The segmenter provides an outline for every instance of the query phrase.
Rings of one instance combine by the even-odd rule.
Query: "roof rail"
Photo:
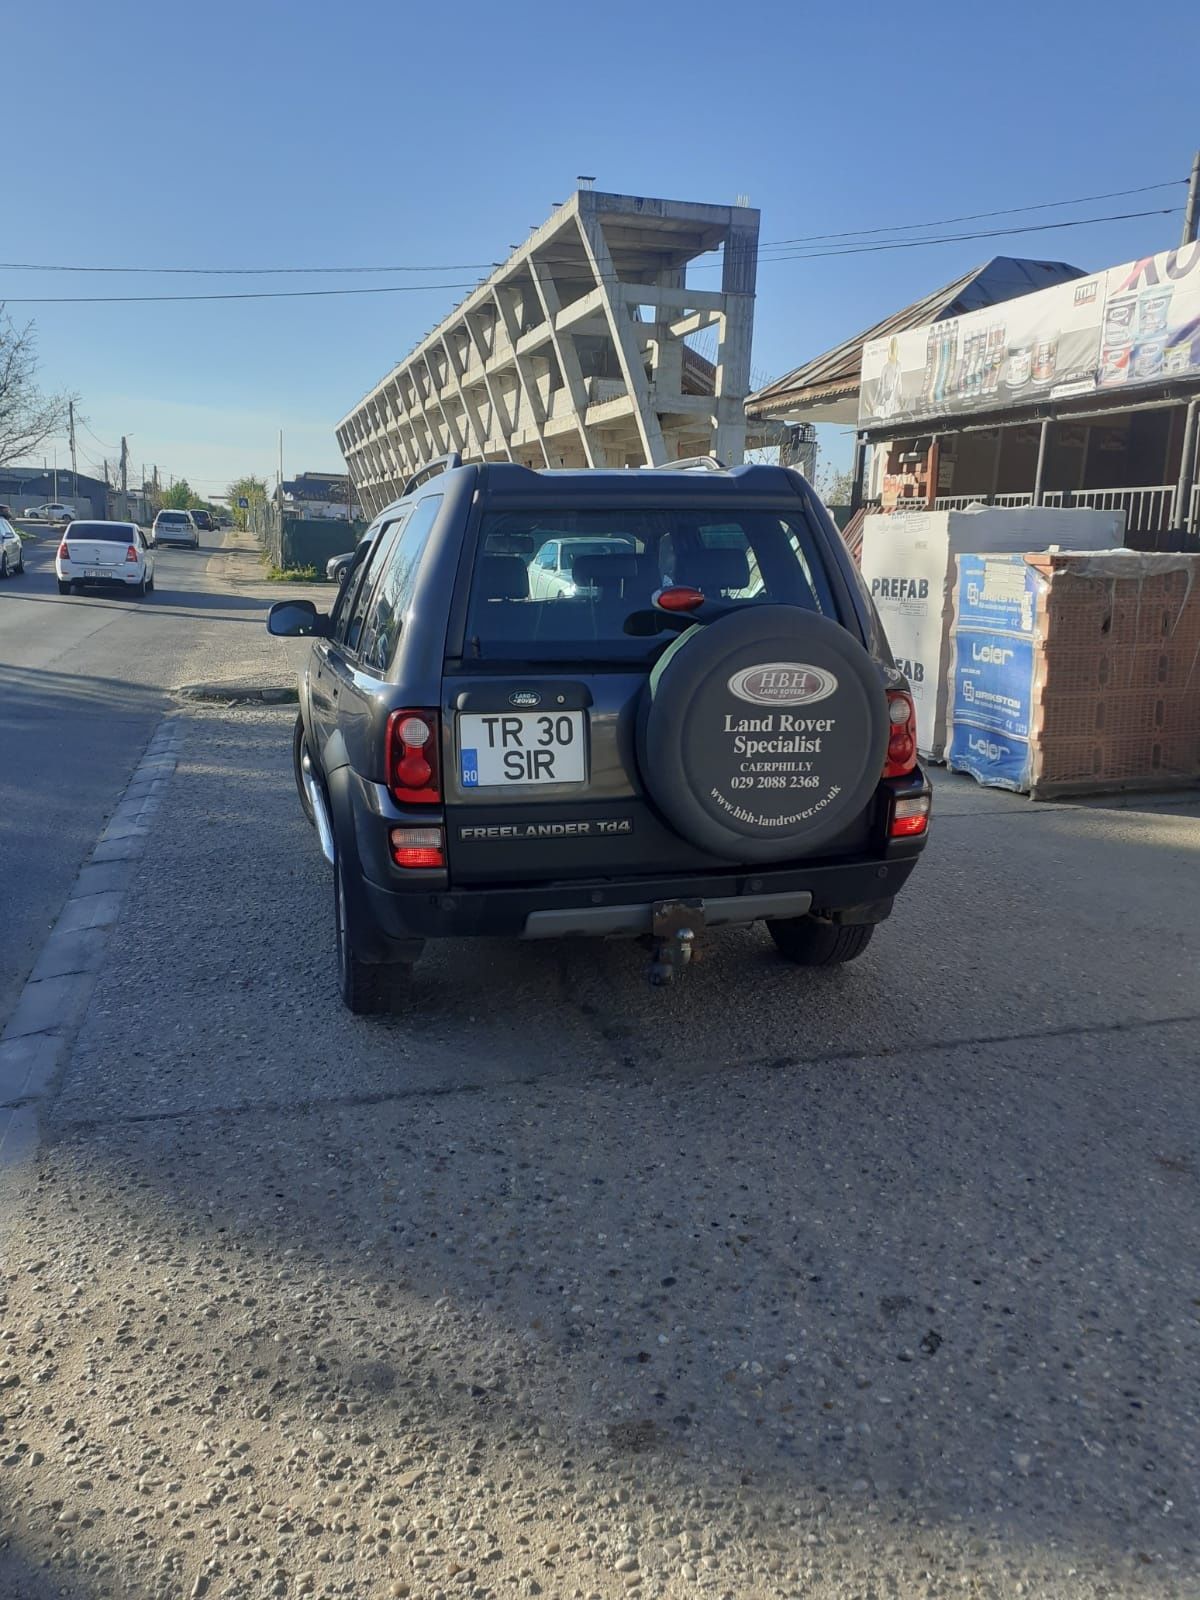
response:
[[[713,454],[694,456],[666,462],[647,467],[642,470],[670,471],[701,469],[709,471],[725,471],[729,470],[725,463]]]
[[[457,452],[450,452],[432,460],[421,467],[406,480],[399,498],[403,498],[430,478],[440,473],[455,469],[462,465],[461,455]]]

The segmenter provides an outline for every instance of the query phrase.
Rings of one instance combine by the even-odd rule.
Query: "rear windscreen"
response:
[[[837,617],[831,589],[815,538],[800,514],[722,508],[714,511],[676,510],[489,513],[483,520],[472,579],[464,652],[468,659],[651,661],[675,635],[673,630],[654,631],[653,594],[671,584],[690,585],[710,598],[741,604],[785,603]]]
[[[111,542],[126,545],[132,541],[135,530],[132,525],[98,522],[76,521],[71,524],[68,536],[69,540],[84,539],[95,542]]]
[[[161,523],[186,523],[190,520],[188,514],[183,512],[161,512],[157,520]]]

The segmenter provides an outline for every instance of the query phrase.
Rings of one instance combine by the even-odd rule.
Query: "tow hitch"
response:
[[[651,958],[648,975],[651,984],[657,986],[668,984],[691,963],[694,956],[699,959],[696,941],[705,929],[705,914],[702,900],[657,902],[652,909]]]

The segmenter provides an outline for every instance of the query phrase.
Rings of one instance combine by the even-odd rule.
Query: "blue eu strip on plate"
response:
[[[461,750],[461,780],[464,787],[477,786],[479,780],[477,751],[473,748]]]

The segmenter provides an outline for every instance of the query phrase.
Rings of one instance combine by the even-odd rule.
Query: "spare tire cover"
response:
[[[833,620],[797,607],[755,604],[689,630],[664,654],[652,673],[639,726],[639,761],[648,793],[678,832],[695,845],[727,859],[758,862],[795,858],[836,836],[866,806],[880,779],[889,738],[888,709],[881,671],[861,644]]]

